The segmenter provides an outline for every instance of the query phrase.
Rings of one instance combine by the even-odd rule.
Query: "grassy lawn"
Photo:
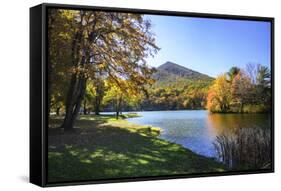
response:
[[[123,119],[116,120],[114,116],[81,116],[75,125],[75,130],[70,132],[64,132],[61,128],[56,128],[63,120],[58,118],[50,120],[49,136],[48,140],[49,144],[48,153],[48,181],[51,182],[63,181],[82,180],[104,179],[126,177],[153,176],[180,174],[185,174],[224,171],[224,166],[208,158],[198,155],[179,145],[157,138],[160,132],[158,128],[147,126],[142,126],[130,123]]]

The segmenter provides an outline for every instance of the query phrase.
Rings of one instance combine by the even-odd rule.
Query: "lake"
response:
[[[161,128],[163,131],[160,136],[160,138],[176,143],[180,144],[198,154],[203,155],[209,157],[216,157],[216,152],[213,143],[218,135],[224,131],[235,127],[252,128],[271,128],[271,114],[211,114],[206,110],[185,110],[183,111],[153,111],[135,112],[142,116],[140,117],[126,119],[130,122],[142,125],[149,125]]]

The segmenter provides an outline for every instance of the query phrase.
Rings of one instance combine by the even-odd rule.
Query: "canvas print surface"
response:
[[[224,172],[244,172],[272,168],[271,134],[272,130],[271,59],[271,23],[264,21],[159,15],[104,11],[79,10],[48,8],[47,18],[48,50],[47,58],[48,64],[48,141],[47,179],[48,183],[108,179],[202,174]]]

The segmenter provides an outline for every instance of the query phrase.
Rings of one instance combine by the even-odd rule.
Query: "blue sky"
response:
[[[170,61],[208,75],[214,77],[229,70],[233,66],[237,66],[243,68],[248,63],[258,63],[270,67],[270,22],[234,20],[184,17],[166,16],[146,15],[145,18],[151,20],[152,24],[152,30],[156,36],[156,43],[161,49],[154,58],[148,58],[147,61],[150,66],[156,67],[168,61]]]

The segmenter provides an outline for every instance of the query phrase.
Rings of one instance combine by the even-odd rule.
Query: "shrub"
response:
[[[216,137],[214,144],[216,150],[218,154],[218,158],[230,168],[235,170],[236,169],[256,169],[271,168],[271,142],[270,129],[264,129],[259,127],[245,128],[238,127],[231,130],[223,132],[223,133]]]

